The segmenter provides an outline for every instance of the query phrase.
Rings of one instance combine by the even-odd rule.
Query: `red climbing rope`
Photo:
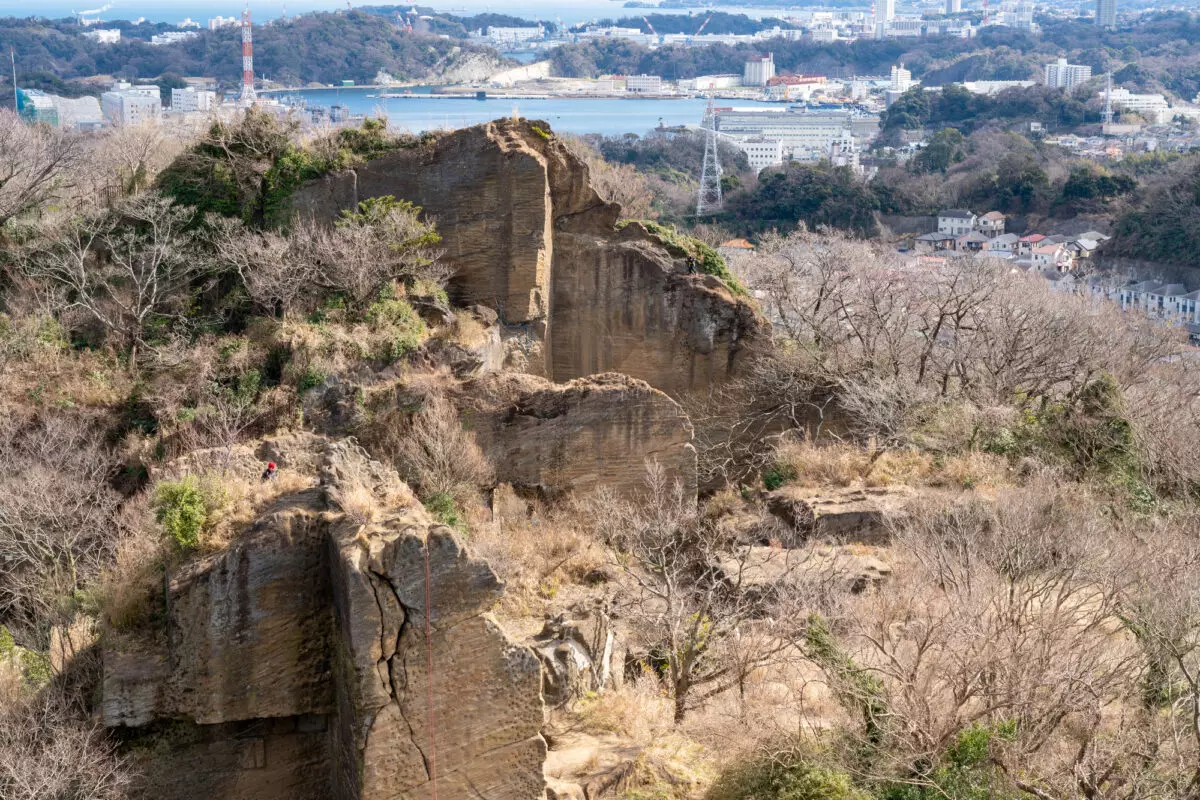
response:
[[[425,607],[424,616],[426,653],[427,657],[427,713],[429,733],[429,771],[432,794],[432,800],[438,800],[437,781],[437,748],[436,725],[434,709],[432,637],[431,628],[431,588],[430,543],[427,535],[425,546]]]

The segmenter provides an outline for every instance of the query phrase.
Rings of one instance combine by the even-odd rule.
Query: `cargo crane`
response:
[[[660,37],[652,24],[646,16],[641,17],[649,29],[651,34],[657,38]]]
[[[704,29],[714,16],[715,12],[708,16],[697,30],[693,37],[698,37]]]

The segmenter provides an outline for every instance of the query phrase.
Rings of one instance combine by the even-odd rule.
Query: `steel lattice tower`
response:
[[[244,105],[252,105],[256,100],[256,95],[254,87],[254,80],[252,46],[252,28],[250,12],[247,5],[242,16],[242,56],[243,76],[240,102]]]
[[[697,217],[718,212],[722,209],[721,177],[722,173],[719,158],[715,110],[711,98],[705,113],[703,125],[705,132],[705,148],[696,211]]]

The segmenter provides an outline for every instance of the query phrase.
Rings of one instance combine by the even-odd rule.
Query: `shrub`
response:
[[[720,278],[733,293],[739,295],[747,295],[746,290],[728,268],[720,254],[713,248],[696,238],[679,233],[675,228],[646,220],[640,220],[640,224],[675,257],[693,258],[699,271]],[[618,227],[625,226],[619,222]]]
[[[464,533],[467,531],[467,524],[458,503],[452,495],[446,492],[438,492],[427,497],[423,502],[426,509],[441,523]]]
[[[368,307],[364,317],[376,332],[384,336],[384,344],[379,356],[388,361],[395,361],[419,346],[426,332],[426,325],[406,300],[395,296],[390,287],[381,294],[380,299]]]
[[[798,752],[787,753],[766,755],[739,765],[724,773],[714,784],[706,795],[706,800],[745,800],[750,797],[756,800],[868,800],[869,795],[855,785],[847,773],[815,762]]]
[[[152,504],[155,514],[155,520],[160,524],[171,541],[184,552],[196,549],[201,544],[201,535],[212,526],[223,503],[224,491],[207,482],[202,482],[194,476],[186,476],[180,480],[160,482],[155,489]]]

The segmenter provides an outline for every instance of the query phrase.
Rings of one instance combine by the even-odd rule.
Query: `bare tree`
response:
[[[613,549],[615,565],[632,585],[621,606],[652,660],[662,663],[662,676],[673,696],[675,722],[682,722],[688,712],[712,697],[743,684],[749,674],[793,652],[798,615],[793,612],[797,596],[793,580],[805,559],[795,551],[776,550],[767,552],[739,546],[728,530],[701,515],[679,481],[671,482],[660,464],[648,464],[647,491],[639,501],[628,502],[605,496],[595,499],[591,508],[595,530]]]
[[[0,475],[0,622],[35,637],[44,634],[50,625],[60,623],[65,601],[89,583],[113,557],[122,535],[117,516],[119,496],[108,486],[109,457],[97,443],[94,433],[78,424],[55,418],[42,425],[23,429],[12,419],[0,429],[0,460],[6,467]]]
[[[80,136],[44,125],[29,126],[15,112],[5,109],[0,111],[0,226],[12,219],[40,209],[50,200],[67,189],[79,177],[78,171],[83,165],[83,141]]]
[[[28,276],[60,286],[67,294],[67,308],[81,308],[129,347],[131,367],[136,365],[137,350],[143,343],[147,327],[156,319],[171,318],[184,311],[195,282],[207,274],[209,260],[195,251],[199,237],[189,228],[195,219],[193,209],[175,205],[170,199],[149,192],[130,199],[113,210],[90,217],[67,219],[58,230],[49,230],[19,257]]]

